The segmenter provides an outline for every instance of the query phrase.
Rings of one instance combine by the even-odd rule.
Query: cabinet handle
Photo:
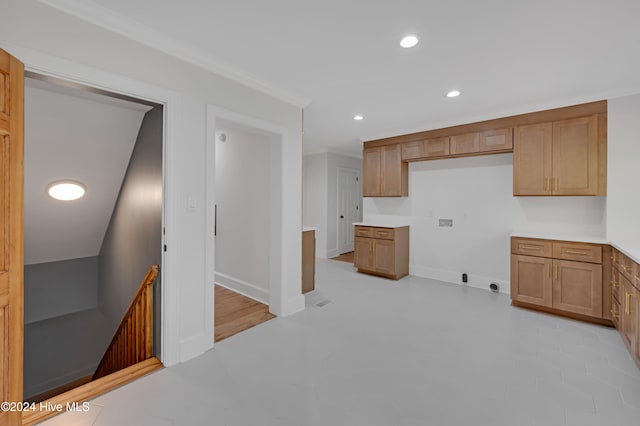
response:
[[[549,262],[548,266],[547,271],[548,278],[551,278],[551,265]]]
[[[620,283],[615,281],[611,281],[612,287],[614,287],[614,288],[619,286],[620,284]]]
[[[612,309],[611,311],[610,309],[610,313],[611,313],[613,318],[619,318],[619,314],[618,314]]]
[[[585,250],[579,250],[571,249],[567,249],[564,251],[568,254],[581,255],[586,255],[589,253]]]
[[[524,245],[520,245],[520,249],[523,250],[533,250],[538,251],[542,248],[541,247],[535,246]]]
[[[622,268],[626,271],[628,271],[632,269],[632,267],[628,266],[630,267],[624,266],[626,265],[621,265]]]
[[[626,292],[625,293],[625,312],[627,315],[631,315],[631,307],[630,300],[634,295],[630,293]]]
[[[555,177],[557,178],[554,178],[555,182],[555,192],[558,192],[559,190],[559,177]]]
[[[555,264],[555,279],[557,282],[558,278],[558,266],[559,265]]]
[[[546,179],[545,177],[545,191],[551,191],[551,178],[547,177]]]

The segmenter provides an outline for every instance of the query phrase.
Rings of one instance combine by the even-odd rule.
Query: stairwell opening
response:
[[[25,259],[24,398],[30,401],[42,401],[90,381],[150,267],[162,264],[163,236],[163,153],[164,105],[108,92],[50,77],[28,72],[25,81]],[[77,180],[86,186],[86,195],[79,200],[66,202],[51,199],[46,192],[46,186],[53,181],[62,179]],[[161,277],[157,276],[149,289],[154,311],[148,313],[152,323],[151,352],[158,357],[160,345],[160,297]],[[135,354],[125,361],[137,361]]]

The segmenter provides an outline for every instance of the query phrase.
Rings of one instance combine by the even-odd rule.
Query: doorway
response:
[[[338,175],[337,201],[338,211],[338,250],[340,255],[354,251],[354,230],[353,223],[361,221],[362,213],[360,202],[361,198],[360,170],[339,167],[337,171]]]
[[[24,226],[25,243],[24,292],[25,323],[24,332],[24,397],[33,401],[43,400],[91,380],[149,266],[162,264],[163,143],[164,123],[163,105],[119,95],[32,72],[25,72],[25,158],[24,165],[25,193]],[[84,187],[86,195],[74,201],[62,201],[51,198],[46,189],[58,180],[74,181]],[[160,281],[156,279],[153,294],[155,355],[159,355],[160,331]]]
[[[283,227],[280,219],[282,211],[282,147],[285,131],[278,126],[244,116],[213,106],[208,106],[207,179],[207,215],[208,227],[214,236],[213,244],[207,247],[206,254],[207,270],[212,273],[210,281],[214,287],[218,285],[267,306],[270,313],[281,316],[287,300],[283,290],[281,249],[283,240]],[[217,332],[218,311],[211,319],[214,337]],[[222,292],[215,288],[214,294],[215,306],[219,306],[216,299]],[[269,317],[261,314],[262,319]]]

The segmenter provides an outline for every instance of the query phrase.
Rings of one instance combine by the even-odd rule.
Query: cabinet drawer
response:
[[[602,247],[598,245],[582,243],[566,242],[553,242],[553,257],[558,259],[571,260],[593,263],[602,263]]]
[[[373,228],[373,237],[375,238],[393,240],[394,238],[395,232],[394,234],[394,229],[390,228]]]
[[[373,234],[374,228],[371,227],[355,226],[355,236],[358,237],[373,237]]]
[[[511,241],[511,252],[514,254],[521,254],[531,256],[548,257],[552,257],[553,250],[551,241],[535,239],[513,237]]]

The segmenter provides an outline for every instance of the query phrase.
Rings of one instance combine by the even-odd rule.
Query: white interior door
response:
[[[340,255],[354,250],[354,230],[353,223],[361,221],[362,216],[361,205],[362,205],[361,198],[360,171],[356,170],[339,168],[338,173],[338,247]]]

